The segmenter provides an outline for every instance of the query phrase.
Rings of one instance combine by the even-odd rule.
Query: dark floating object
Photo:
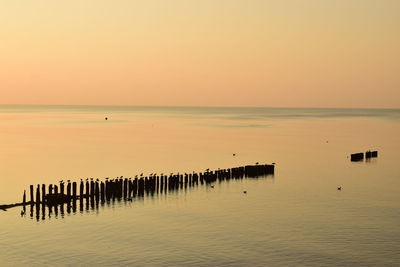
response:
[[[342,187],[341,186],[336,188],[338,189],[336,190],[341,191]]]
[[[108,120],[108,117],[105,117],[105,120]]]
[[[376,151],[369,151],[365,152],[365,155],[366,159],[375,158],[378,156],[378,152]]]
[[[247,194],[247,191],[243,191],[244,194]]]
[[[364,158],[364,153],[353,153],[355,154],[351,154],[351,161],[362,161]]]
[[[234,154],[233,152],[233,156],[236,156],[235,152]]]
[[[360,152],[361,153],[357,153],[351,154],[351,161],[363,161],[364,159],[364,153]],[[378,155],[378,151],[366,151],[365,154],[365,159],[376,158]]]

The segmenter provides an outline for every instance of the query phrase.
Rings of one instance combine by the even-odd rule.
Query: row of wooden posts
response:
[[[110,179],[106,178],[105,181],[101,181],[92,179],[80,180],[78,193],[78,183],[67,181],[66,183],[61,180],[59,186],[51,184],[47,187],[45,184],[37,185],[35,194],[34,186],[30,184],[30,201],[26,202],[26,193],[24,190],[23,200],[23,204],[39,205],[40,204],[55,205],[64,203],[68,203],[72,200],[80,199],[84,198],[104,202],[113,199],[131,199],[137,196],[143,196],[146,194],[162,193],[168,191],[178,190],[200,184],[209,184],[218,181],[246,178],[255,178],[261,176],[274,174],[274,164],[257,165],[249,165],[235,168],[212,171],[207,170],[203,173],[180,174],[160,175],[151,175],[148,177],[122,178]]]
[[[351,154],[351,161],[363,161],[364,157],[364,153],[360,152],[361,153],[357,153]],[[365,157],[367,160],[369,159],[378,157],[378,151],[366,151],[365,153]]]

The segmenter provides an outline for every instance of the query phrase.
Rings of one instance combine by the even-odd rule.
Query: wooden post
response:
[[[128,180],[126,177],[124,180],[123,189],[123,193],[124,199],[126,199],[128,194],[127,189],[128,191]]]
[[[86,181],[86,198],[89,198],[90,194],[89,183],[90,182]]]
[[[54,185],[54,194],[56,194],[57,196],[58,192],[58,186],[56,185]]]
[[[72,185],[73,189],[72,192],[73,190],[73,199],[76,200],[77,196],[77,183],[75,182],[74,181]]]
[[[135,178],[133,185],[133,196],[134,198],[137,194],[138,190],[138,178]]]
[[[40,185],[37,185],[36,196],[36,204],[39,205],[41,201],[40,196]]]
[[[100,201],[99,200],[100,193],[99,190],[100,192],[99,187],[99,183],[97,180],[95,183],[95,194],[96,202]]]
[[[118,198],[122,198],[123,196],[123,180],[124,179],[120,178],[118,184]]]
[[[35,201],[34,200],[34,190],[33,185],[30,185],[30,197],[31,203],[32,205]]]
[[[67,195],[69,199],[71,196],[71,184],[72,183],[68,182],[67,187]]]
[[[61,182],[60,185],[60,194],[63,195],[64,195],[64,182]]]
[[[128,194],[128,198],[131,198],[133,190],[133,182],[131,178],[129,178],[129,187]]]
[[[46,185],[44,184],[42,184],[42,203],[44,204],[45,203],[46,191]]]
[[[101,201],[104,202],[105,200],[105,191],[104,193],[105,189],[105,185],[103,181],[102,180],[100,185],[101,197]]]
[[[25,207],[26,201],[26,190],[24,190],[23,199],[23,204]]]
[[[82,180],[81,179],[80,186],[80,198],[82,199],[84,195],[84,184]]]
[[[52,194],[53,192],[53,186],[51,183],[49,186],[49,194]]]
[[[94,184],[93,180],[91,180],[90,185],[90,197],[93,198],[94,198],[95,193],[94,190],[95,186],[94,188]]]

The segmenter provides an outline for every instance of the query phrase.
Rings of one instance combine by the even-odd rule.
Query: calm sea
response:
[[[20,216],[21,208],[14,208],[0,212],[0,266],[233,266],[400,266],[400,109],[306,109],[260,108],[51,106],[0,106],[0,204],[21,202],[23,191],[31,185],[55,183],[68,179],[78,181],[82,178],[131,177],[140,174],[203,171],[207,169],[226,168],[256,163],[276,163],[275,176],[216,183],[214,187],[200,186],[176,192],[135,199],[131,202],[117,201],[82,210],[40,214],[40,219],[30,215]],[[352,153],[370,150],[379,150],[379,157],[367,162],[351,163],[348,156]]]

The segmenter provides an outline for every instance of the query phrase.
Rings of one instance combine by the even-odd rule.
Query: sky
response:
[[[347,107],[400,108],[400,0],[180,0],[22,0],[0,0],[0,104],[109,105],[206,106],[327,107]]]

